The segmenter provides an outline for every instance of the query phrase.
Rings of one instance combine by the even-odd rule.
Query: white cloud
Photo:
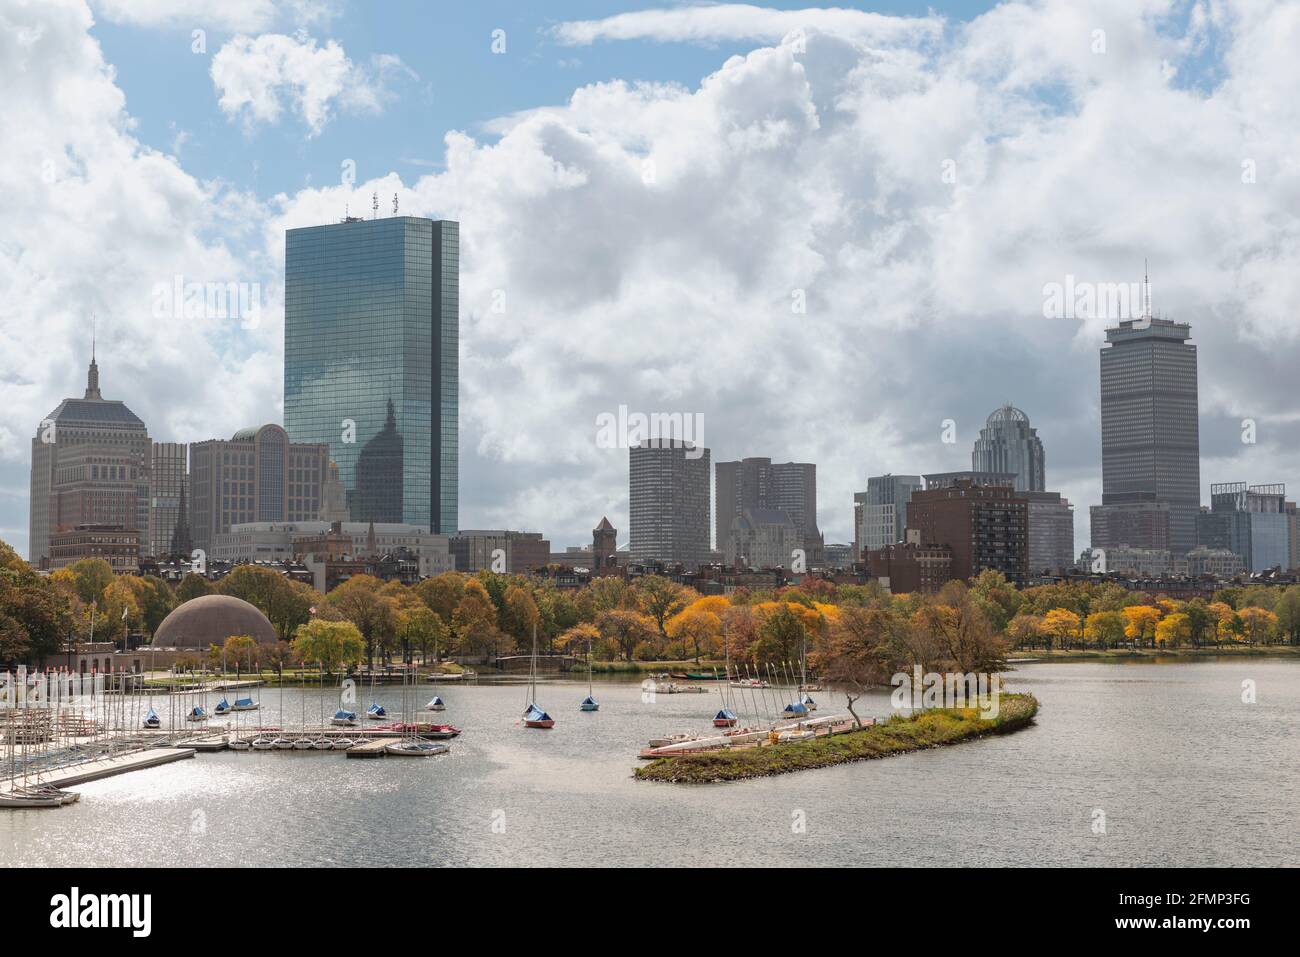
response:
[[[299,27],[326,25],[338,15],[342,0],[92,0],[94,9],[105,19],[114,22],[152,28],[199,29],[229,32],[260,32],[282,22]]]
[[[944,20],[936,16],[905,18],[841,8],[812,8],[796,10],[780,10],[746,4],[722,3],[628,12],[596,20],[572,21],[559,24],[551,31],[558,41],[567,45],[589,45],[600,40],[651,40],[663,42],[715,43],[722,41],[775,42],[794,32],[814,30],[881,43],[936,39],[942,32]]]
[[[1046,443],[1049,485],[1077,503],[1078,546],[1087,544],[1087,506],[1099,500],[1098,349],[1104,322],[1043,319],[1043,285],[1068,275],[1103,282],[1135,281],[1149,257],[1157,308],[1190,322],[1200,351],[1203,482],[1300,480],[1300,429],[1291,382],[1300,356],[1300,140],[1300,15],[1295,7],[1241,1],[1192,22],[1170,3],[1048,2],[1006,5],[931,40],[882,47],[870,39],[808,31],[806,53],[787,42],[729,59],[696,86],[612,81],[578,88],[568,102],[507,117],[484,139],[450,133],[441,170],[404,184],[395,173],[354,187],[313,188],[268,200],[215,191],[133,140],[124,103],[75,3],[30,10],[0,33],[1,138],[0,187],[12,204],[0,222],[0,437],[0,487],[26,480],[26,436],[83,375],[86,313],[100,312],[105,392],[128,399],[158,438],[201,439],[279,416],[281,327],[278,290],[284,227],[331,222],[342,208],[400,192],[402,211],[462,221],[462,523],[467,527],[526,527],[547,532],[557,546],[582,542],[603,513],[627,536],[627,452],[595,447],[595,414],[626,404],[633,410],[701,412],[715,461],[749,455],[818,462],[820,521],[830,540],[849,538],[852,496],[870,474],[964,468],[985,415],[1006,400],[1024,408]],[[142,302],[152,281],[178,273],[265,281],[262,328],[152,323]],[[1219,50],[1221,80],[1206,88],[1185,81],[1202,48]],[[1257,419],[1260,444],[1241,446],[1239,421]],[[260,235],[208,233],[211,224],[260,226]],[[942,419],[957,420],[958,445],[940,442]],[[58,170],[55,185],[33,185],[46,159]],[[790,311],[793,291],[807,294],[807,314]],[[1096,28],[1106,29],[1106,53],[1091,52]],[[1,503],[0,526],[25,525]],[[492,311],[495,290],[505,291],[506,313]],[[1246,159],[1258,169],[1255,183],[1241,181]]]
[[[319,134],[335,109],[351,112],[379,113],[388,96],[387,81],[398,73],[413,74],[396,55],[382,54],[374,57],[369,70],[357,66],[347,56],[342,46],[332,39],[319,47],[314,39],[301,35],[264,34],[254,37],[240,35],[225,43],[213,58],[211,72],[221,110],[232,119],[242,117],[248,126],[278,122],[286,106],[300,116],[312,136]]]

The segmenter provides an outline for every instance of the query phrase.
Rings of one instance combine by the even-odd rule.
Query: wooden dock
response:
[[[64,788],[135,770],[143,769],[194,757],[196,752],[190,748],[153,748],[83,763],[60,769],[40,772],[41,783],[60,788]],[[0,789],[7,789],[7,782],[0,782]]]
[[[345,753],[349,758],[372,758],[385,756],[385,746],[402,740],[398,737],[384,737],[365,741],[348,749]]]

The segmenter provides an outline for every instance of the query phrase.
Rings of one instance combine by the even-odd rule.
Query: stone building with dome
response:
[[[211,594],[194,598],[180,605],[164,618],[154,633],[152,644],[154,648],[186,649],[205,652],[212,645],[222,646],[228,637],[247,634],[261,644],[275,644],[278,640],[276,629],[262,612],[252,604],[229,595]]]

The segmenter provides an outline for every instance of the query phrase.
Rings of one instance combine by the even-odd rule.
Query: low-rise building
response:
[[[551,557],[550,543],[541,533],[505,530],[461,530],[448,542],[456,570],[469,573],[486,570],[522,576],[547,565]]]
[[[953,551],[948,545],[922,544],[919,531],[908,528],[904,533],[908,540],[867,551],[863,559],[869,574],[891,593],[900,594],[917,592],[930,594],[938,591],[944,583],[952,579]]]
[[[140,552],[140,531],[119,525],[89,523],[51,532],[49,536],[50,568],[57,569],[65,567],[83,559],[103,559],[116,573],[133,573],[138,571]]]

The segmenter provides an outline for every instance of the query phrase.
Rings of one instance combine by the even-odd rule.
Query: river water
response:
[[[648,702],[636,681],[597,682],[598,714],[579,713],[586,682],[559,679],[541,685],[537,699],[558,721],[552,731],[527,730],[516,723],[527,694],[519,684],[442,685],[438,689],[449,709],[435,718],[464,728],[448,755],[422,759],[354,760],[335,753],[218,753],[77,786],[82,801],[61,809],[0,812],[0,863],[11,866],[622,865],[1242,865],[1296,865],[1300,834],[1300,661],[1260,660],[1187,663],[1032,663],[1007,676],[1007,690],[1031,690],[1043,704],[1035,725],[1019,733],[936,750],[759,780],[691,787],[635,781],[636,752],[653,735],[708,726],[718,695],[657,695]],[[322,707],[317,692],[284,691],[286,717],[296,723],[305,703],[311,721]],[[860,714],[887,714],[889,696],[883,691],[858,703]],[[280,693],[264,689],[260,723],[275,719]],[[395,687],[379,694],[391,710],[401,704]],[[1241,701],[1245,680],[1254,681],[1256,704]],[[820,715],[836,710],[834,695],[823,693]]]

